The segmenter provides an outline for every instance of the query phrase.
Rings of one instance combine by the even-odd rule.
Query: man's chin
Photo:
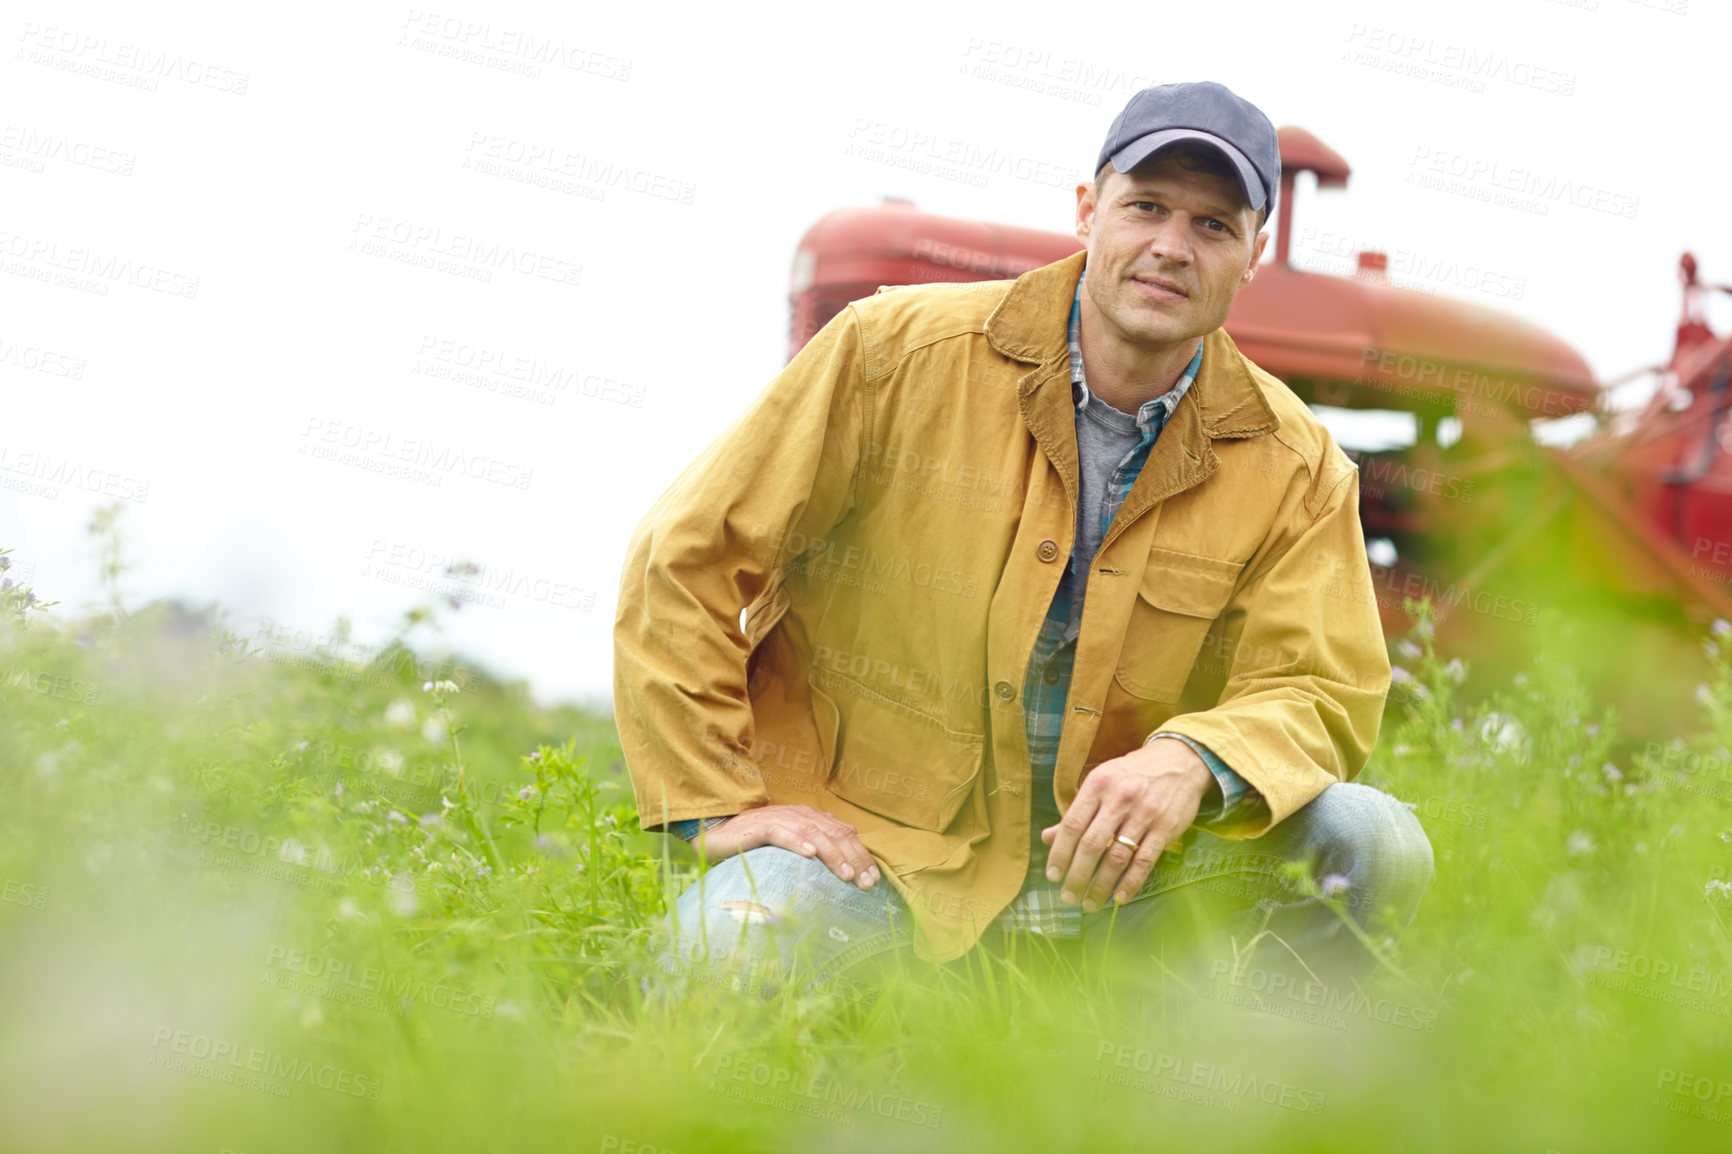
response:
[[[1126,330],[1134,344],[1153,349],[1166,348],[1182,342],[1194,340],[1210,330],[1199,330],[1194,325],[1176,324],[1167,324],[1155,325],[1147,324]]]

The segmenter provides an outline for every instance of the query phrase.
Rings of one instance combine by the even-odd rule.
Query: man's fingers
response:
[[[1166,831],[1159,811],[1139,801],[1126,806],[1126,812],[1115,823],[1099,822],[1110,839],[1103,852],[1100,863],[1083,899],[1085,908],[1092,912],[1107,901],[1117,890],[1124,890],[1122,882],[1146,845],[1152,842],[1155,848],[1149,859],[1157,857],[1166,839]],[[1132,844],[1119,840],[1121,836],[1127,838]]]
[[[1105,902],[1135,859],[1135,853],[1140,853],[1140,847],[1136,852],[1115,838],[1102,855],[1098,868],[1084,896],[1084,906],[1091,912]]]
[[[816,856],[839,877],[851,882],[854,870],[842,857],[830,837],[813,822],[777,822],[771,826],[769,843],[809,857]]]
[[[1129,901],[1143,887],[1165,847],[1164,839],[1152,832],[1144,838],[1125,873],[1118,883],[1113,900],[1121,905]]]
[[[1071,870],[1072,859],[1080,840],[1098,811],[1099,801],[1093,792],[1085,788],[1076,798],[1058,825],[1058,831],[1051,844],[1046,875],[1049,881],[1057,882]]]
[[[841,856],[853,870],[853,880],[863,889],[869,889],[878,879],[878,870],[871,856],[851,826],[842,825],[829,831],[832,840]]]
[[[1061,899],[1073,903],[1085,900],[1093,877],[1103,858],[1114,850],[1125,853],[1124,847],[1113,845],[1113,835],[1120,823],[1121,814],[1100,811],[1079,839],[1061,890]]]

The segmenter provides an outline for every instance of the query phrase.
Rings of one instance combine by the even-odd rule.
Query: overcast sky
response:
[[[784,363],[789,265],[802,232],[829,210],[897,195],[939,214],[1069,232],[1075,196],[1119,107],[1146,84],[1213,78],[1334,147],[1354,168],[1351,186],[1296,197],[1296,264],[1345,272],[1357,248],[1382,247],[1415,287],[1507,309],[1567,339],[1604,381],[1668,356],[1678,304],[1676,258],[1690,248],[1709,279],[1732,282],[1732,233],[1720,208],[1732,171],[1720,127],[1728,5],[1697,0],[1466,0],[1450,3],[993,4],[989,23],[949,5],[463,3],[420,7],[347,1],[264,9],[27,2],[8,19],[0,177],[0,536],[43,594],[75,609],[95,591],[85,524],[97,503],[119,497],[134,561],[129,595],[220,602],[249,636],[267,622],[310,637],[345,613],[373,640],[449,559],[467,558],[510,580],[452,619],[458,646],[549,698],[603,699],[610,683],[610,631],[625,540],[652,501]],[[555,368],[569,388],[515,397],[493,365]],[[462,453],[472,477],[426,467],[439,451]],[[919,172],[947,154],[961,171]]]

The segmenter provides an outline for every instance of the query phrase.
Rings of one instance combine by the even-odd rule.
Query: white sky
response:
[[[1716,0],[1461,0],[1455,3],[992,4],[990,20],[934,3],[852,5],[466,3],[418,6],[351,2],[264,8],[26,2],[8,18],[0,102],[0,536],[45,595],[74,609],[93,593],[95,566],[83,528],[99,496],[31,476],[44,456],[125,493],[133,601],[169,593],[225,605],[244,634],[264,620],[314,632],[346,613],[369,641],[419,595],[393,580],[438,577],[436,554],[522,575],[521,590],[455,615],[452,640],[502,674],[527,676],[540,697],[603,698],[610,684],[610,630],[625,539],[651,502],[784,363],[789,265],[800,234],[828,210],[900,194],[939,214],[1068,231],[1076,179],[1086,178],[1109,123],[1135,87],[1214,78],[1336,148],[1355,169],[1350,187],[1296,198],[1296,264],[1346,272],[1355,249],[1382,245],[1409,284],[1511,310],[1572,342],[1603,380],[1667,358],[1678,305],[1675,261],[1689,247],[1709,280],[1732,282],[1732,237],[1721,210],[1732,158],[1715,143],[1729,6]],[[590,381],[540,403],[433,376],[443,341],[536,359]],[[497,481],[449,475],[436,487],[302,454],[326,430],[413,454],[421,441],[488,463]],[[1558,202],[1510,207],[1408,180],[1470,167],[1586,187],[1634,218]],[[850,146],[915,137],[929,142],[885,156],[1016,154],[1035,177],[985,168],[985,187],[850,154]],[[541,276],[494,268],[489,283],[404,262],[433,245],[510,245],[541,260]],[[568,192],[534,186],[463,163],[532,146],[579,174]],[[508,72],[527,36],[562,48],[536,77]],[[348,247],[375,229],[429,239],[368,252]],[[595,169],[632,173],[611,187]]]

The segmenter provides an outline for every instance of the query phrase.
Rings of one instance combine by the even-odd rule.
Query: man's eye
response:
[[[1205,222],[1205,226],[1210,228],[1214,231],[1219,231],[1223,232],[1230,231],[1223,221],[1213,218],[1208,218]]]
[[[1153,210],[1156,206],[1154,202],[1142,201],[1137,201],[1133,206],[1142,210]]]

